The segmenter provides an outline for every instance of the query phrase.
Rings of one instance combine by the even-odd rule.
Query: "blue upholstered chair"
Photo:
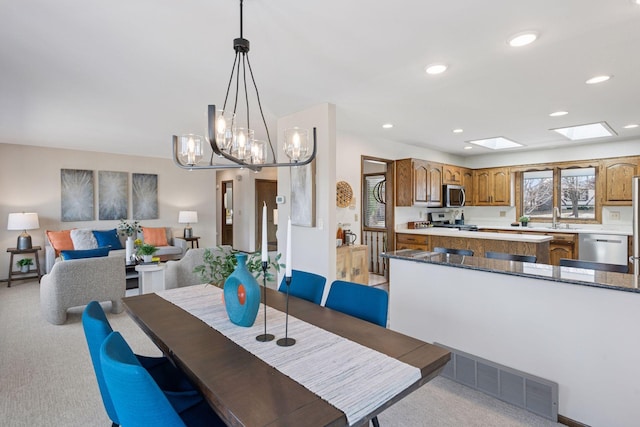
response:
[[[310,301],[317,304],[321,304],[323,294],[326,281],[325,277],[313,273],[297,270],[292,270],[292,276],[289,291],[290,295]],[[283,293],[287,292],[285,280],[284,277],[278,290]]]
[[[460,255],[467,256],[473,256],[474,253],[473,250],[467,249],[456,249],[440,247],[435,247],[434,246],[433,251],[439,253],[444,253]]]
[[[332,283],[324,306],[381,326],[385,328],[387,324],[388,302],[388,293],[384,290],[369,286],[345,281],[336,280]],[[376,416],[371,420],[374,427],[379,427],[379,422]]]
[[[101,345],[113,330],[100,304],[96,301],[92,301],[85,307],[82,317],[83,327],[99,388],[106,411],[114,426],[120,424],[110,396],[105,383],[100,363],[99,353]],[[174,392],[182,392],[186,395],[196,397],[202,401],[202,397],[195,389],[182,372],[173,366],[169,360],[163,357],[156,357],[136,356],[142,366],[147,370],[162,389]]]
[[[225,425],[206,402],[199,396],[163,391],[149,373],[140,363],[138,359],[126,342],[118,332],[111,332],[100,348],[100,362],[106,386],[111,397],[115,410],[122,425],[129,427],[145,427],[149,426],[160,427],[193,426],[221,426]]]
[[[387,321],[388,303],[388,293],[384,290],[369,286],[345,281],[336,280],[331,285],[325,305],[328,308],[339,311],[386,328]]]
[[[560,266],[572,267],[577,268],[590,269],[602,271],[624,273],[629,273],[628,265],[615,264],[589,261],[578,260],[562,258],[558,261]]]
[[[537,259],[536,255],[523,255],[507,253],[500,252],[487,251],[485,254],[485,258],[498,259],[504,260],[525,262],[532,263],[536,263]]]

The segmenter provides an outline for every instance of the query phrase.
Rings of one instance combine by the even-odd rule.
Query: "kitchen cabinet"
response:
[[[368,285],[368,245],[344,245],[337,248],[336,259],[336,279]]]
[[[479,169],[473,171],[473,204],[477,206],[506,206],[510,205],[511,197],[511,176],[509,168],[497,168]]]
[[[443,184],[459,185],[463,185],[462,182],[462,168],[458,166],[444,164],[442,170],[443,168]]]
[[[606,159],[601,162],[601,176],[605,177],[601,181],[603,184],[603,204],[608,205],[626,205],[631,206],[632,200],[632,177],[640,174],[639,157],[624,157],[626,158]]]
[[[550,265],[560,265],[560,258],[577,259],[578,257],[576,243],[576,234],[544,233],[553,236],[553,240],[550,243],[549,251],[550,255]]]
[[[414,206],[441,207],[443,198],[442,191],[442,165],[438,163],[417,159],[396,160],[396,206]]]
[[[429,236],[425,235],[420,235],[405,233],[396,233],[396,250],[407,249],[411,249],[422,250],[429,251]]]

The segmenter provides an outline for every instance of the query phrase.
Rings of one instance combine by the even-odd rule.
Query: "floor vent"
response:
[[[529,411],[543,417],[557,422],[558,410],[558,384],[554,382],[519,371],[440,344],[433,343],[447,349],[451,352],[451,359],[440,374],[447,378]]]

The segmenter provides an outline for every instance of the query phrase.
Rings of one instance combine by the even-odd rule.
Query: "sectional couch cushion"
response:
[[[52,231],[47,230],[46,232],[48,239],[51,243],[51,246],[54,248],[56,256],[60,256],[60,251],[65,250],[73,250],[74,248],[73,242],[70,235],[71,230]]]
[[[99,245],[91,230],[85,229],[71,229],[70,236],[73,243],[73,249],[78,250],[94,249],[104,245]]]
[[[110,230],[93,230],[92,234],[94,235],[97,242],[97,246],[102,247],[109,247],[113,250],[123,249],[122,244],[118,236],[116,229],[112,229]]]
[[[143,240],[145,244],[149,244],[158,247],[165,246],[169,246],[165,227],[157,228],[146,227],[142,227],[143,235]]]
[[[88,258],[100,257],[104,257],[108,256],[110,248],[108,247],[100,247],[98,248],[82,250],[65,250],[61,251],[61,256],[63,260],[81,259]]]

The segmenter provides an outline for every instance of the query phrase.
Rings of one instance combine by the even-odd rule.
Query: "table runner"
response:
[[[234,325],[229,320],[222,299],[223,291],[215,286],[196,285],[159,292],[158,295],[198,318],[236,343],[345,413],[350,426],[352,425],[422,378],[420,370],[396,359],[310,324],[289,315],[288,336],[297,340],[293,347],[280,347],[273,341],[265,343],[257,341],[255,337],[264,332],[263,315],[264,307],[261,303],[259,314],[254,325],[249,328]],[[276,340],[285,336],[285,313],[268,306],[267,311],[267,332],[276,335]]]

